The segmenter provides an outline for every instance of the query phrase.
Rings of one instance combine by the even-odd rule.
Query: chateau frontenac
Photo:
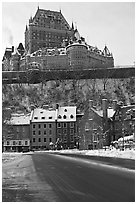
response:
[[[22,44],[16,49],[12,49],[10,57],[8,58],[9,62],[8,70],[19,71],[26,71],[30,69],[51,70],[77,70],[114,67],[114,61],[113,56],[105,44],[104,50],[101,50],[96,47],[87,44],[84,37],[80,36],[77,28],[74,28],[74,25],[70,26],[65,19],[61,12],[39,9],[39,6],[34,17],[29,19],[29,25],[26,25],[25,36],[25,49]],[[7,67],[3,65],[3,70],[7,70]],[[7,60],[5,55],[3,60]]]

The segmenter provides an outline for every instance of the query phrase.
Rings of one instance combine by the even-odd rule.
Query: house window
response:
[[[63,123],[63,127],[66,128],[67,127],[67,123]]]
[[[33,138],[33,142],[35,142],[35,138]]]
[[[73,141],[74,137],[73,139],[73,135],[70,136],[71,141]]]
[[[44,128],[46,128],[46,124],[44,124]]]
[[[67,129],[64,129],[63,132],[65,134],[67,134]]]
[[[70,117],[72,119],[75,117],[71,114]]]
[[[62,118],[60,114],[58,117],[60,120]]]
[[[61,130],[59,128],[58,130],[58,134],[61,134]]]
[[[33,131],[33,135],[35,135],[35,131]]]
[[[46,135],[46,130],[44,130],[44,135]]]
[[[21,141],[19,141],[19,145],[21,145]]]
[[[16,143],[17,142],[13,141],[13,145],[16,145]]]
[[[38,142],[41,142],[41,138],[40,139],[39,137]]]
[[[38,131],[39,136],[41,133],[41,131]]]
[[[45,117],[41,117],[41,119],[45,119]]]
[[[44,138],[44,142],[46,142],[46,138]]]
[[[49,128],[53,127],[51,126],[53,125],[49,124]]]
[[[17,127],[17,134],[19,131],[19,127]]]
[[[74,127],[74,123],[72,121],[70,124],[71,129],[72,128]]]
[[[67,140],[67,137],[65,135],[63,138],[64,142],[68,141]]]
[[[10,141],[5,142],[7,143],[7,145],[11,144],[8,142]]]
[[[41,128],[41,127],[40,123],[38,127]]]
[[[62,117],[65,119],[68,117],[65,115]]]
[[[28,141],[25,141],[25,145],[28,145]]]
[[[49,130],[49,135],[53,134],[52,133],[52,130]]]
[[[58,123],[57,126],[59,128],[61,128],[61,123]]]
[[[35,124],[33,124],[33,128],[35,128]]]
[[[49,142],[52,142],[52,138],[49,138]]]
[[[34,119],[38,119],[38,117],[34,117]]]
[[[70,134],[74,134],[74,129],[70,129]]]

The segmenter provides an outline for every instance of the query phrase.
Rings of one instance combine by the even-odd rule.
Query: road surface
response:
[[[34,153],[34,154],[22,156],[20,160],[12,162],[11,164],[3,165],[3,202],[46,202],[135,202],[135,172],[134,170],[107,165],[99,161],[84,159],[53,154],[43,153]]]

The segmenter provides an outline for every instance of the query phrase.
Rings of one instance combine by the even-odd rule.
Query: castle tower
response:
[[[30,50],[30,53],[32,53],[40,49],[41,48],[48,48],[61,47],[63,40],[66,36],[66,32],[70,37],[72,33],[71,30],[71,28],[68,23],[64,17],[61,12],[55,11],[46,10],[38,8],[34,17],[29,19],[29,25],[30,26],[26,27],[25,34],[25,49],[26,51]]]
[[[67,46],[66,51],[66,52],[68,56],[69,64],[71,68],[72,69],[86,69],[87,67],[87,56],[88,50],[86,49],[88,49],[86,45],[78,42],[71,44]]]

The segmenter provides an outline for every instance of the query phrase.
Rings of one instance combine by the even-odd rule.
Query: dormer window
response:
[[[34,117],[34,119],[38,119],[38,117]]]
[[[52,116],[50,116],[49,119],[52,119]]]
[[[60,120],[62,118],[60,114],[58,117]]]
[[[67,112],[67,109],[65,109],[64,112]]]
[[[39,112],[42,114],[43,112],[44,111]]]
[[[65,115],[62,117],[65,119],[68,117]]]
[[[72,119],[75,117],[71,114],[70,117]]]
[[[45,117],[41,117],[41,119],[45,119]]]

